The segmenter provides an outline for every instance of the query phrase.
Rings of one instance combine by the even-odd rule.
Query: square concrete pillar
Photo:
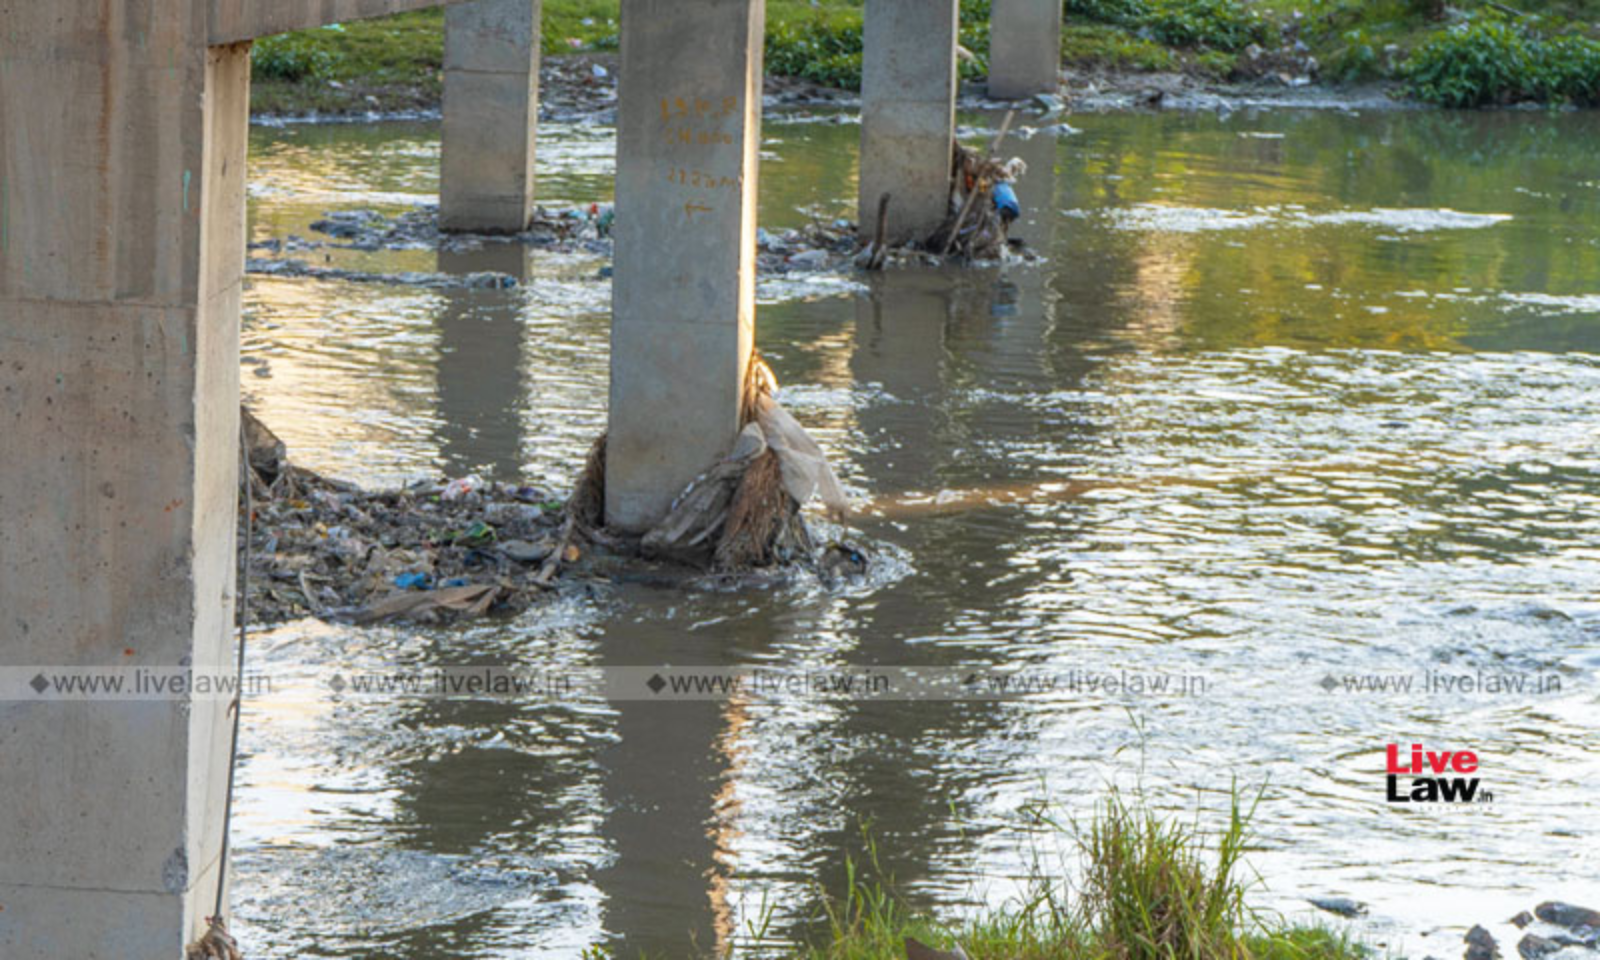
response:
[[[988,95],[997,99],[1020,99],[1043,93],[1055,93],[1059,88],[1062,0],[993,0],[991,11],[990,54]]]
[[[761,112],[764,0],[622,0],[622,15],[609,432],[606,483],[606,522],[622,530],[641,531],[658,521],[685,486],[726,452],[738,430],[742,382],[753,339],[757,175]]]
[[[107,0],[95,3],[8,4],[0,40],[0,548],[0,668],[193,667],[232,672],[238,414],[237,347],[243,260],[249,45],[206,49],[209,0]],[[231,727],[226,702],[208,699],[60,701],[9,687],[0,701],[0,952],[6,960],[178,960],[213,910]]]
[[[893,195],[888,217],[891,243],[925,239],[948,215],[949,177],[954,140],[954,109],[957,79],[958,0],[867,0],[865,8],[858,219],[863,239],[871,239],[876,233],[878,201],[884,191]]]
[[[514,233],[526,229],[534,212],[534,168],[540,56],[540,0],[472,0],[446,8],[441,174],[441,227],[447,230]]]

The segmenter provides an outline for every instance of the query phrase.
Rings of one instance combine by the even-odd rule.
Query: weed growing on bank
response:
[[[878,869],[876,852],[869,840],[865,865],[847,862],[844,895],[826,901],[824,935],[801,954],[807,960],[903,960],[908,936],[948,951],[958,945],[970,960],[1356,960],[1364,954],[1346,937],[1322,927],[1289,925],[1262,917],[1248,907],[1244,896],[1253,883],[1242,860],[1254,807],[1234,792],[1227,821],[1212,838],[1196,825],[1162,817],[1113,789],[1087,824],[1069,824],[1064,830],[1081,863],[1081,881],[1072,891],[1059,881],[1037,876],[1018,905],[989,913],[958,927],[947,927],[908,906]]]

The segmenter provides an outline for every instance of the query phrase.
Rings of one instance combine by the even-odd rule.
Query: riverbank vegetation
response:
[[[864,863],[849,863],[843,894],[827,903],[825,933],[801,955],[807,960],[904,960],[907,936],[946,951],[959,947],[970,960],[1163,960],[1355,960],[1367,953],[1348,937],[1319,926],[1293,925],[1259,915],[1246,904],[1245,895],[1252,883],[1242,858],[1249,836],[1250,808],[1236,794],[1227,821],[1212,835],[1197,825],[1162,817],[1118,792],[1110,793],[1088,824],[1043,825],[1071,839],[1069,855],[1076,854],[1082,877],[1070,893],[1058,880],[1034,879],[1019,904],[949,927],[908,907],[890,878],[881,877],[870,841]]]
[[[1397,92],[1440,106],[1468,107],[1525,102],[1600,106],[1600,0],[1457,0],[1458,6],[1443,0],[1064,0],[1063,59],[1069,69],[1088,75],[1177,72],[1208,80],[1300,84],[1392,83]],[[262,39],[256,44],[254,109],[266,113],[393,111],[438,105],[441,89],[443,12],[436,9]],[[767,71],[829,87],[857,90],[860,84],[863,0],[768,0]],[[607,54],[618,47],[618,0],[544,0],[542,42],[544,54]],[[962,78],[975,81],[987,74],[989,0],[962,0]]]

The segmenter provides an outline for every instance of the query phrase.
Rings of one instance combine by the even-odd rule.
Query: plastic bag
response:
[[[757,419],[767,444],[779,457],[784,488],[802,506],[814,495],[820,499],[829,513],[838,516],[846,511],[847,503],[841,484],[821,449],[795,418],[769,395],[762,394],[756,402]]]

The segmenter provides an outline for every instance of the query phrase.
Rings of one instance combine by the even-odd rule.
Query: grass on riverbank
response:
[[[803,952],[804,960],[903,960],[908,935],[945,951],[958,945],[971,960],[1356,960],[1366,955],[1351,939],[1322,927],[1290,925],[1262,918],[1246,905],[1243,857],[1251,812],[1236,794],[1226,826],[1209,840],[1197,827],[1162,818],[1113,792],[1098,808],[1092,823],[1069,828],[1083,867],[1080,888],[1071,897],[1058,883],[1037,879],[1022,904],[977,919],[959,928],[947,928],[912,910],[895,894],[892,879],[870,879],[851,864],[844,895],[827,906],[827,937]],[[868,866],[877,862],[869,843]]]
[[[1447,106],[1472,106],[1523,101],[1600,105],[1600,0],[1463,0],[1454,8],[1439,0],[1064,0],[1063,60],[1071,70],[1123,72],[1179,71],[1212,79],[1242,79],[1310,69],[1311,56],[1319,79],[1332,83],[1392,81],[1419,99]],[[443,12],[436,9],[262,39],[255,48],[253,109],[263,113],[342,112],[437,106],[441,91]],[[768,0],[767,65],[769,72],[851,90],[860,86],[862,0]],[[544,0],[542,40],[545,54],[614,50],[618,42],[618,0]],[[963,77],[977,80],[987,71],[989,0],[962,0]]]

